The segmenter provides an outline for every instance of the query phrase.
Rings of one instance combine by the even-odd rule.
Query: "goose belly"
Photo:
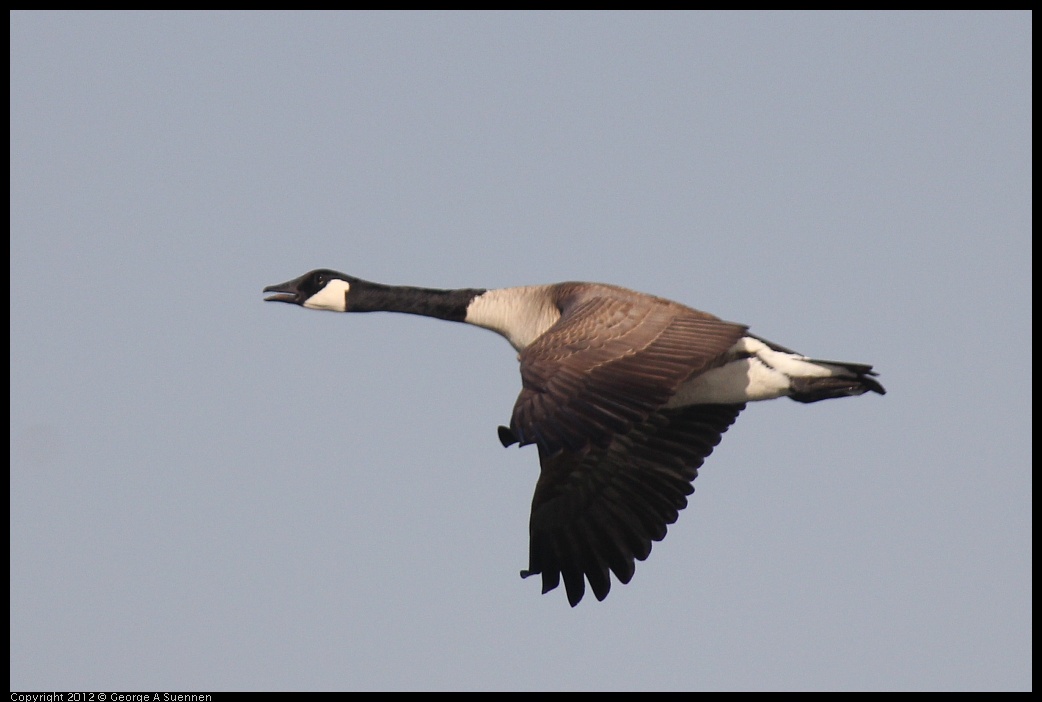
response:
[[[698,404],[732,404],[773,399],[787,395],[791,387],[789,376],[769,366],[755,356],[736,359],[708,371],[687,381],[667,404],[669,408]]]

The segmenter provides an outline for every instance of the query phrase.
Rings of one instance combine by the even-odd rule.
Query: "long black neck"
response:
[[[452,289],[448,290],[403,286],[390,286],[356,279],[352,282],[350,291],[347,297],[347,312],[362,312],[385,311],[419,315],[452,321],[464,321],[469,303],[476,297],[486,291],[482,289]]]

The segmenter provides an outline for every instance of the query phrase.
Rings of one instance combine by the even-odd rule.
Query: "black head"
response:
[[[346,296],[351,286],[357,279],[342,273],[328,269],[317,269],[284,283],[265,287],[263,292],[275,293],[264,300],[291,303],[314,309],[330,310],[343,312],[347,309]]]

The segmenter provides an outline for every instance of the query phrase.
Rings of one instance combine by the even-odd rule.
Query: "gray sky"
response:
[[[11,688],[51,690],[414,689],[1031,689],[1031,15],[1026,13],[890,14],[118,14],[12,13],[11,23]],[[545,596],[517,572],[527,564],[527,515],[539,465],[534,448],[503,450],[496,438],[521,386],[513,349],[487,331],[403,315],[336,315],[262,303],[261,287],[325,266],[378,282],[445,287],[495,287],[591,279],[653,292],[749,325],[755,333],[813,356],[874,363],[889,394],[803,406],[784,400],[749,407],[702,469],[691,503],[629,584],[571,610],[561,589]]]

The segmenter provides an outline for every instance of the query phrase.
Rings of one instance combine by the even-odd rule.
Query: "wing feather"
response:
[[[670,399],[685,380],[714,366],[745,332],[746,328],[670,301],[610,286],[561,284],[556,291],[561,319],[520,353],[522,388],[512,415],[510,429],[521,445],[535,443],[551,455],[563,450],[578,452],[591,445],[605,449],[616,435],[625,434],[644,421]]]
[[[649,419],[610,441],[606,448],[590,447],[578,452],[562,451],[552,454],[540,447],[541,472],[531,507],[529,568],[522,576],[541,574],[543,593],[556,588],[563,578],[569,601],[574,607],[584,595],[587,581],[599,601],[610,591],[609,570],[624,584],[632,578],[636,561],[648,558],[653,542],[662,540],[686,504],[698,469],[745,405],[697,405],[654,412]]]

